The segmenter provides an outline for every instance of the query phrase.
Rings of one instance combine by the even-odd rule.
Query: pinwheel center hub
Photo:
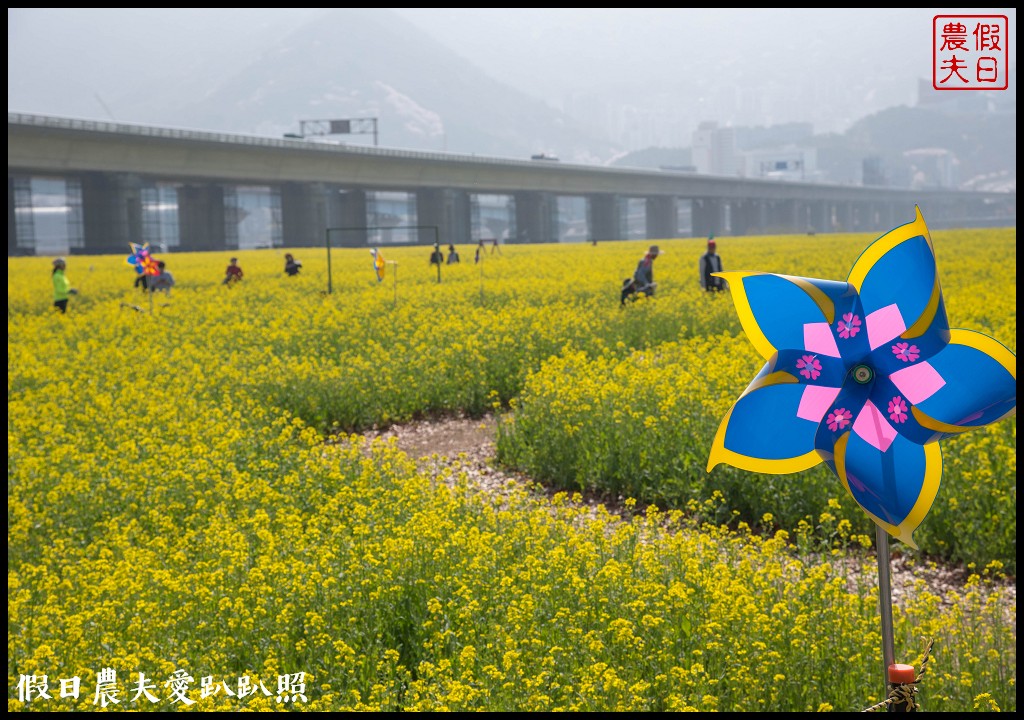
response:
[[[874,370],[866,365],[857,365],[852,372],[854,380],[861,384],[866,384],[872,381],[874,374]]]

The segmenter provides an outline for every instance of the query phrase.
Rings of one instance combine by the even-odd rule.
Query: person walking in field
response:
[[[295,259],[292,253],[285,253],[285,261],[284,272],[289,276],[294,276],[298,274],[302,266],[302,263]]]
[[[652,245],[644,256],[639,262],[633,276],[624,280],[620,297],[620,304],[625,305],[627,299],[636,299],[638,295],[652,296],[658,286],[653,277],[653,263],[662,253],[657,245]]]
[[[699,274],[701,287],[708,292],[717,292],[725,289],[725,283],[723,279],[719,277],[715,277],[711,274],[722,272],[723,269],[721,257],[716,253],[716,243],[713,236],[708,239],[706,252],[701,257],[699,261]]]
[[[54,292],[54,305],[62,314],[66,313],[69,296],[77,294],[77,290],[72,287],[65,273],[66,269],[66,263],[64,258],[59,257],[53,260],[52,280]]]
[[[430,264],[440,266],[444,261],[444,254],[440,249],[439,244],[435,243],[433,250],[430,257]]]

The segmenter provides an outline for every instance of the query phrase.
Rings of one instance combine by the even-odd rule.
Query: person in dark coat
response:
[[[725,282],[722,278],[713,276],[712,273],[722,272],[723,269],[721,257],[716,253],[716,243],[713,237],[709,237],[705,254],[702,255],[699,262],[699,273],[701,286],[705,291],[712,292],[721,291],[725,289]]]

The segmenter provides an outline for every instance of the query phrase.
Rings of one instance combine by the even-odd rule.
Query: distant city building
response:
[[[817,164],[815,148],[795,147],[785,147],[783,148],[766,148],[740,153],[742,170],[739,174],[745,177],[764,179],[772,179],[802,182],[812,182],[820,179]]]
[[[866,186],[885,186],[889,184],[888,179],[886,175],[884,161],[880,156],[871,156],[863,159],[862,164],[862,184]]]
[[[716,122],[702,122],[693,134],[692,147],[692,159],[698,173],[706,174],[734,176],[738,174],[739,166],[735,132],[733,128],[725,127],[719,127]]]
[[[922,148],[903,152],[903,158],[909,169],[909,187],[913,189],[936,188],[956,188],[959,184],[959,161],[953,152],[944,148]]]

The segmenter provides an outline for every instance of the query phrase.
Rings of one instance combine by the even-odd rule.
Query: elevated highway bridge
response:
[[[471,243],[500,236],[501,242],[549,242],[845,231],[884,232],[911,219],[918,204],[931,228],[1015,226],[1015,194],[851,186],[701,175],[682,172],[621,168],[324,143],[309,139],[272,138],[8,113],[9,255],[55,252],[92,253],[123,253],[131,241],[184,250],[219,250],[252,247],[309,247],[322,245],[329,236],[339,245],[364,246],[385,243]]]

